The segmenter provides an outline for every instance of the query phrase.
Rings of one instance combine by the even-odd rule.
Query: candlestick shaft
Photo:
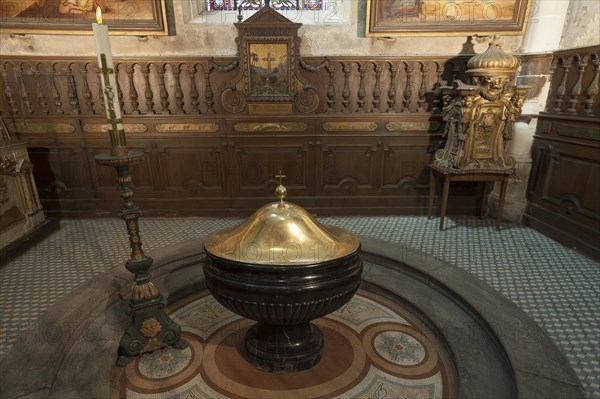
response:
[[[109,127],[111,146],[111,154],[115,156],[120,156],[127,155],[126,141],[122,121],[121,111],[117,93],[117,83],[108,34],[108,27],[104,25],[92,24],[97,50],[100,75],[100,79],[102,86],[107,119],[109,123]]]

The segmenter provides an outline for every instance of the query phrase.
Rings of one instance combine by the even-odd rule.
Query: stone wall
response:
[[[395,56],[412,55],[453,55],[486,51],[488,40],[475,41],[474,46],[465,45],[468,41],[466,36],[374,38],[364,38],[365,12],[365,0],[351,0],[350,23],[311,25],[304,25],[299,33],[302,38],[301,54],[306,55],[324,56],[347,55],[391,55]],[[114,57],[137,56],[233,56],[236,52],[235,39],[237,32],[233,24],[186,23],[184,13],[184,1],[174,0],[173,7],[176,35],[172,36],[111,36],[111,45]],[[95,56],[95,44],[91,35],[57,35],[19,34],[1,33],[0,38],[0,54],[50,56],[54,55],[69,56]],[[522,35],[505,37],[503,48],[512,53],[521,47]]]
[[[600,45],[600,3],[596,0],[572,0],[570,3],[560,43],[560,50],[598,45]]]

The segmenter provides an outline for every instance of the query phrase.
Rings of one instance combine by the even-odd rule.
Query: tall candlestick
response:
[[[117,83],[110,45],[108,30],[108,26],[102,24],[102,18],[99,6],[96,11],[96,15],[97,23],[92,23],[93,32],[97,50],[98,61],[103,95],[107,118],[109,123],[109,130],[112,149],[111,154],[117,156],[127,155],[126,141],[122,121],[121,111],[117,91]]]
[[[124,366],[136,356],[148,352],[170,345],[177,349],[187,348],[187,343],[182,337],[182,328],[167,315],[165,309],[166,301],[160,292],[152,282],[149,273],[153,260],[144,253],[140,233],[139,219],[141,211],[133,202],[134,193],[129,167],[144,160],[144,153],[140,151],[129,151],[126,146],[117,92],[117,83],[112,57],[107,27],[102,25],[101,11],[97,8],[97,22],[92,25],[97,48],[100,76],[106,108],[111,144],[111,154],[95,154],[95,160],[99,165],[116,167],[118,179],[124,204],[119,216],[126,223],[130,244],[130,259],[125,263],[125,267],[134,274],[133,280],[135,283],[129,303],[131,319],[130,323],[120,341],[117,365]]]

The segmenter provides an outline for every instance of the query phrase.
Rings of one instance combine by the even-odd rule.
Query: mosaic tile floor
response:
[[[183,328],[183,335],[189,346],[182,351],[168,347],[140,357],[123,368],[114,367],[111,384],[111,397],[134,399],[229,398],[297,399],[324,398],[389,398],[404,399],[427,398],[452,398],[457,396],[457,374],[450,355],[435,335],[424,332],[419,316],[398,304],[361,289],[352,300],[336,311],[313,322],[323,334],[324,343],[322,359],[312,368],[296,373],[270,373],[256,369],[245,359],[245,333],[254,322],[232,313],[221,305],[206,290],[171,307],[171,317]]]
[[[505,222],[502,232],[495,231],[494,220],[468,217],[452,217],[447,220],[445,232],[438,231],[438,220],[416,217],[334,217],[320,218],[321,222],[346,228],[358,235],[403,244],[462,268],[484,281],[519,306],[544,328],[565,355],[581,380],[589,398],[600,398],[600,275],[600,265],[568,249],[527,227]],[[94,276],[123,265],[129,251],[125,227],[119,219],[94,219],[90,220],[61,220],[58,230],[3,266],[0,272],[0,355],[5,355],[16,341],[20,331],[35,321],[39,315],[59,299]],[[207,218],[148,218],[141,220],[141,233],[148,252],[169,244],[204,236],[216,230],[236,224],[241,219]]]

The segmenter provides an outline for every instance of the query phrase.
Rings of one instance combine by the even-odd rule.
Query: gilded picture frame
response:
[[[420,36],[460,36],[476,34],[481,35],[501,34],[506,35],[518,35],[523,34],[529,14],[531,5],[529,0],[471,0],[467,1],[445,0],[367,0],[366,19],[366,37]]]
[[[167,0],[0,0],[0,32],[5,33],[28,34],[69,34],[88,35],[92,34],[91,24],[96,21],[96,7],[101,6],[103,23],[109,26],[111,35],[168,35],[167,12]]]

